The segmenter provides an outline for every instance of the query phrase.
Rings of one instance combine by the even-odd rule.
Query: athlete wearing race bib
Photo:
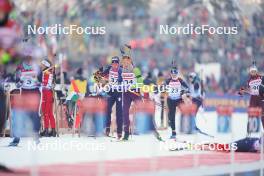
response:
[[[168,110],[169,108],[168,115],[169,123],[171,127],[172,131],[171,137],[170,138],[174,139],[176,138],[175,121],[176,107],[178,106],[183,102],[182,97],[183,93],[188,92],[188,87],[185,81],[184,81],[180,78],[179,77],[179,72],[177,68],[175,67],[174,66],[171,70],[171,78],[167,80],[166,81],[167,92],[168,96],[167,98]]]
[[[56,125],[55,120],[53,112],[53,104],[54,100],[53,89],[52,91],[54,81],[52,80],[54,79],[53,75],[53,71],[51,63],[49,60],[46,59],[41,62],[43,68],[42,75],[42,80],[41,84],[42,90],[42,113],[44,120],[44,131],[40,133],[42,137],[43,136],[48,137],[53,136],[51,137],[56,137],[56,129],[55,131]],[[51,132],[49,132],[49,127],[51,127]]]
[[[202,94],[203,90],[202,89],[202,84],[199,77],[198,77],[197,73],[193,72],[191,73],[190,73],[188,78],[189,82],[189,86],[190,96],[192,97],[192,101],[197,107],[197,111],[201,105],[203,100],[202,101],[203,94],[202,96],[203,92]]]
[[[104,76],[109,78],[108,79],[109,85],[111,88],[109,92],[107,92],[108,96],[107,101],[108,102],[107,107],[106,127],[106,132],[105,130],[106,136],[109,136],[110,134],[111,117],[112,109],[113,106],[116,102],[116,114],[117,134],[117,138],[120,139],[121,139],[122,135],[123,121],[122,116],[122,91],[120,91],[122,79],[121,78],[121,73],[119,65],[119,57],[115,56],[113,58],[112,56],[112,61],[111,66],[108,67],[103,73]]]
[[[39,97],[40,97],[39,87],[40,83],[39,84],[38,76],[39,76],[37,67],[34,67],[32,58],[33,56],[33,52],[31,47],[29,47],[24,49],[24,61],[17,67],[16,72],[16,78],[17,86],[22,88],[21,89],[21,94],[25,96],[30,95],[35,95]],[[20,115],[16,115],[16,110],[14,110],[13,113],[11,124],[12,126],[14,139],[13,140],[9,145],[10,146],[17,146],[20,140],[20,137],[24,135],[25,131],[23,123],[21,123]],[[38,137],[40,128],[41,120],[40,122],[39,112],[24,111],[26,115],[27,114],[23,120],[25,122],[30,123],[31,126],[32,124],[32,129],[30,132],[33,136],[35,140],[36,143],[40,143]],[[33,101],[29,99],[24,101]],[[40,102],[35,102],[38,103]]]
[[[250,67],[249,72],[250,76],[247,82],[247,88],[249,95],[250,93],[250,98],[249,107],[260,107],[262,110],[262,125],[264,128],[264,97],[261,95],[260,94],[262,87],[262,85],[264,81],[264,77],[258,74],[258,70],[254,62],[253,65]],[[245,90],[244,88],[241,88],[239,92],[239,94],[243,94]]]
[[[126,87],[124,88],[128,88],[123,91],[123,110],[124,128],[124,132],[125,132],[123,140],[128,140],[129,136],[130,123],[129,116],[129,110],[132,102],[135,101],[140,100],[140,95],[139,97],[137,87],[140,87],[140,85],[143,85],[143,78],[142,78],[140,69],[134,66],[132,62],[131,53],[130,55],[131,50],[131,46],[125,45],[120,49],[122,56],[122,83]]]

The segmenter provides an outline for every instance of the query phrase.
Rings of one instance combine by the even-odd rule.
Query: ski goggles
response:
[[[171,72],[171,74],[176,75],[178,75],[179,71],[176,69],[172,69]]]
[[[112,63],[119,63],[119,57],[115,56],[113,57],[112,58]]]

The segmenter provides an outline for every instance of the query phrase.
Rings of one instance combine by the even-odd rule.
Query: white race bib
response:
[[[37,87],[37,78],[36,74],[37,76],[36,72],[32,71],[26,71],[21,73],[21,78],[20,78],[22,82],[22,88],[31,89],[31,88],[33,89]]]
[[[134,73],[122,73],[123,83],[125,86],[131,86],[135,84],[136,84],[136,82]]]
[[[181,85],[180,81],[174,81],[176,82],[170,81],[169,85],[168,96],[173,99],[177,99],[181,97]]]
[[[249,82],[249,86],[250,94],[253,95],[259,95],[259,87],[261,84],[262,80],[259,78],[260,79],[253,80]]]
[[[118,72],[110,71],[109,74],[109,84],[112,85],[116,85],[118,82]]]

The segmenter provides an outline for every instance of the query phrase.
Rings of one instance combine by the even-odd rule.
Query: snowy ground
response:
[[[149,159],[154,161],[156,157],[176,157],[187,156],[191,154],[208,154],[213,153],[208,151],[188,150],[173,152],[168,150],[169,148],[180,147],[187,144],[180,143],[176,143],[168,139],[171,130],[160,131],[162,137],[165,141],[165,143],[158,141],[152,134],[133,136],[131,140],[127,142],[111,142],[112,138],[102,137],[95,138],[91,137],[85,137],[85,135],[72,137],[72,135],[62,135],[58,138],[41,138],[39,146],[36,146],[31,138],[22,138],[22,139],[18,147],[7,147],[12,138],[0,138],[0,163],[12,168],[16,168],[19,169],[40,167],[50,165],[55,165],[72,164],[107,161],[123,161],[131,159],[135,159],[140,161],[140,159]],[[177,135],[178,141],[186,141],[196,143],[204,143],[213,142],[228,143],[245,137],[246,133],[246,114],[233,114],[232,129],[233,134],[218,134],[216,131],[216,114],[212,113],[206,113],[204,117],[198,117],[198,127],[204,131],[215,136],[214,139],[200,134],[194,135]],[[179,124],[179,118],[177,117],[177,124]],[[259,136],[259,134],[254,134],[251,136]],[[254,165],[251,167],[258,167],[258,165]],[[217,168],[221,171],[224,168]],[[191,159],[191,163],[196,161]],[[237,168],[243,168],[238,166],[237,166]]]
[[[152,161],[145,166],[151,168],[153,162],[153,167],[159,169],[154,172],[144,171],[142,175],[176,175],[184,173],[191,175],[196,175],[193,173],[203,173],[211,170],[213,175],[218,168],[218,171],[222,171],[228,168],[224,167],[215,168],[209,165],[205,167],[207,164],[202,167],[205,170],[200,170],[196,172],[191,172],[187,169],[183,170],[175,169],[165,170],[156,165],[155,164],[155,157],[165,157],[173,159],[173,157],[178,156],[175,158],[192,156],[189,154],[209,154],[213,152],[192,150],[176,151],[178,152],[167,150],[176,146],[180,147],[186,145],[182,143],[176,143],[168,139],[169,131],[161,131],[162,137],[166,140],[165,143],[159,141],[151,134],[137,136],[133,136],[131,140],[127,142],[111,142],[112,138],[102,137],[95,138],[89,137],[72,137],[72,135],[65,135],[58,138],[40,138],[41,143],[36,147],[31,138],[22,138],[21,142],[18,147],[6,147],[11,140],[11,138],[0,138],[0,163],[12,168],[19,169],[30,169],[32,174],[38,167],[44,176],[56,175],[57,173],[54,169],[58,168],[59,175],[65,175],[60,166],[64,167],[65,164],[73,164],[73,166],[65,166],[75,174],[74,168],[74,164],[81,164],[82,168],[78,171],[87,176],[86,170],[89,168],[80,163],[91,163],[105,161],[112,161],[123,162],[134,158],[141,165],[142,160],[149,159]],[[184,140],[188,141],[204,143],[209,142],[227,142],[231,141],[230,135],[219,135],[214,138],[210,138],[200,134],[195,135],[178,135],[179,142]],[[251,166],[249,165],[245,167],[249,169],[260,168],[262,164],[257,163]],[[242,165],[233,166],[227,165],[230,171],[234,168],[240,169]],[[193,166],[198,161],[193,158],[187,162],[193,162]],[[177,162],[169,163],[176,166],[180,164],[178,160]],[[114,171],[107,175],[117,175]],[[90,166],[94,171],[97,167]],[[224,154],[222,157],[226,158],[228,154]],[[54,165],[54,167],[50,169],[49,165]],[[111,168],[116,167],[120,164],[110,167]],[[48,170],[46,170],[44,166],[48,166]],[[87,174],[90,175],[98,175],[98,173],[93,174]],[[165,164],[170,161],[164,160]],[[133,170],[130,174],[134,176]],[[125,173],[118,172],[122,175]],[[219,156],[215,157],[219,160]],[[253,157],[253,161],[255,156],[248,156]],[[137,169],[134,172],[137,173]]]
[[[174,144],[171,140],[167,140],[165,143],[157,141],[157,139],[151,134],[147,135],[133,136],[131,140],[127,142],[111,142],[112,138],[102,137],[95,138],[91,137],[72,137],[71,135],[67,135],[57,138],[40,138],[41,143],[36,147],[31,138],[22,138],[21,142],[18,147],[6,147],[11,140],[10,138],[1,138],[0,143],[0,163],[6,164],[7,166],[18,167],[22,167],[34,165],[40,165],[62,163],[73,163],[87,161],[116,160],[122,159],[143,158],[157,156],[161,156],[182,155],[193,151],[170,152],[166,149]],[[179,139],[183,140],[194,140],[194,135],[190,136],[180,136]],[[212,139],[199,135],[197,136],[197,140],[202,141],[207,141]],[[167,132],[162,132],[164,139],[167,137]]]
[[[198,151],[187,151],[171,152],[167,149],[174,147],[174,142],[168,139],[169,131],[162,131],[161,134],[166,141],[165,143],[157,141],[157,140],[152,134],[136,136],[133,136],[131,140],[127,142],[111,142],[112,138],[102,137],[95,138],[89,137],[73,137],[70,135],[65,135],[58,138],[40,138],[41,143],[37,146],[36,146],[31,138],[22,138],[21,142],[18,147],[6,147],[11,140],[11,138],[1,138],[0,143],[0,162],[8,166],[19,168],[34,165],[40,165],[64,163],[72,163],[88,161],[117,160],[123,159],[146,158],[156,156],[169,156],[189,154]],[[179,135],[178,139],[196,142],[226,142],[231,141],[230,135],[221,135],[211,138],[199,134],[197,135]],[[177,143],[178,147],[185,144]],[[197,152],[204,153],[202,151]]]

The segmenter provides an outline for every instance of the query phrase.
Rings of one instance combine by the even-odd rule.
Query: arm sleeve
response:
[[[189,88],[186,82],[181,79],[179,79],[179,80],[181,84],[184,89],[189,90]]]
[[[18,82],[20,81],[21,73],[21,71],[20,66],[18,66],[15,73],[15,81]]]
[[[181,91],[181,95],[186,94],[186,93],[189,94],[190,93],[189,88],[186,82],[181,79],[178,80],[182,83],[181,84],[183,89]]]
[[[41,82],[42,82],[43,72],[39,72],[37,76],[38,81]]]
[[[194,85],[194,89],[195,91],[199,90],[200,86],[198,82],[197,81]]]
[[[166,79],[165,81],[165,85],[168,85],[171,79]]]
[[[119,68],[118,71],[118,80],[117,80],[120,85],[123,81],[122,74],[122,68]]]
[[[133,71],[135,75],[137,83],[138,84],[143,84],[143,80],[140,69],[137,67],[133,69]]]

